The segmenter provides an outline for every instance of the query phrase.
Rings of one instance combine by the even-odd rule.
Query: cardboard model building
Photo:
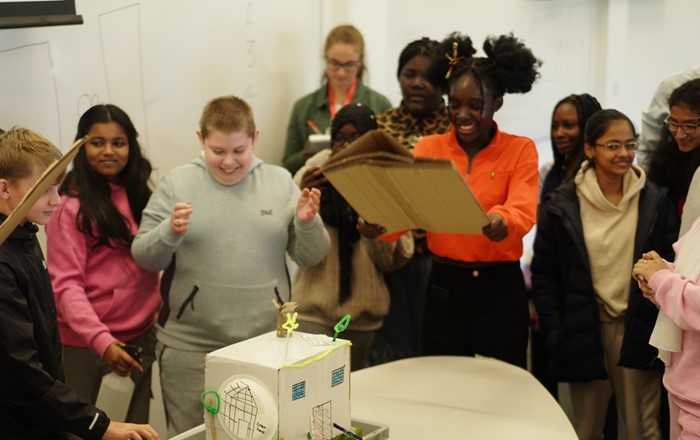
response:
[[[216,411],[205,412],[207,440],[229,439],[234,440],[308,440],[330,440],[334,434],[333,424],[350,427],[350,342],[321,335],[313,335],[297,332],[286,338],[277,337],[275,331],[211,352],[206,356],[205,369],[205,387],[209,404],[216,406]],[[217,401],[212,403],[212,394]]]

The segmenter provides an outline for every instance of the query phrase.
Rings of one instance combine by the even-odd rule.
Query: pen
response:
[[[307,120],[306,123],[316,134],[321,134],[320,130],[318,128],[315,123],[311,120]]]

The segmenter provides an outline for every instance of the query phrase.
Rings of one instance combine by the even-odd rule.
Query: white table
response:
[[[390,438],[403,440],[422,439],[462,439],[577,440],[575,432],[563,410],[542,385],[527,371],[512,365],[492,359],[450,356],[434,356],[405,359],[353,372],[351,378],[352,395],[352,417],[388,425]]]
[[[405,440],[461,439],[498,440],[578,440],[567,417],[559,405],[541,384],[527,371],[509,364],[492,359],[450,356],[436,356],[405,359],[357,371],[351,374],[352,418],[388,425],[390,439]],[[170,440],[197,440],[205,438],[204,425],[201,425]]]

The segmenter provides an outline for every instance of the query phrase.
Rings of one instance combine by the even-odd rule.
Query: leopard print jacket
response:
[[[431,115],[419,119],[409,113],[402,105],[397,108],[391,109],[377,116],[378,127],[388,133],[407,149],[412,150],[415,145],[421,137],[432,134],[442,134],[450,130],[450,123],[446,107],[442,102],[439,107]]]

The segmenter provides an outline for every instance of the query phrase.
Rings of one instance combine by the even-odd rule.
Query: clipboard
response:
[[[49,186],[51,186],[72,161],[82,145],[88,140],[87,135],[75,142],[69,151],[62,157],[58,160],[52,162],[25,195],[20,202],[0,226],[0,244],[2,244],[24,218],[26,217],[27,213]]]
[[[367,221],[384,226],[388,233],[413,229],[419,229],[439,233],[482,234],[482,228],[490,223],[487,215],[452,162],[448,160],[415,157],[388,134],[380,130],[373,130],[364,134],[349,146],[329,159],[321,168],[325,176],[355,210]]]
[[[305,146],[304,150],[307,155],[311,156],[324,149],[331,148],[331,139],[329,134],[311,134],[308,138],[307,142]]]

